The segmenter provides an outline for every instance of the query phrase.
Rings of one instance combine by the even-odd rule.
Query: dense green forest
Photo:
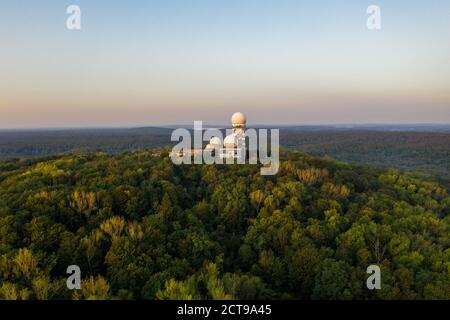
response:
[[[450,197],[446,189],[433,180],[424,180],[407,173],[310,157],[296,152],[283,153],[280,172],[274,176],[261,176],[257,165],[173,165],[165,153],[148,150],[114,155],[94,154],[64,155],[38,159],[24,159],[0,163],[0,299],[450,299]],[[66,287],[66,267],[73,264],[80,265],[83,278],[81,290],[69,291]],[[381,290],[366,289],[366,269],[371,263],[381,266]]]

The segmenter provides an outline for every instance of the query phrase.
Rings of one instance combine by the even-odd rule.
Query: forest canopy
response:
[[[450,197],[446,189],[438,183],[394,170],[355,165],[305,156],[297,152],[287,152],[282,155],[280,172],[275,176],[261,176],[257,165],[173,165],[165,152],[148,150],[114,155],[98,154],[65,155],[0,163],[0,299],[450,299]],[[80,265],[83,280],[81,290],[69,291],[66,286],[68,265]],[[381,290],[368,291],[366,267],[375,263],[381,267]]]

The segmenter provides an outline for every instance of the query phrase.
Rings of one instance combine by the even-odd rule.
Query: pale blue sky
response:
[[[450,122],[450,1],[410,1],[402,0],[380,1],[346,0],[323,1],[275,0],[175,0],[148,1],[52,0],[29,1],[21,0],[0,1],[0,127],[129,126],[175,124],[188,124],[195,120],[213,123],[225,123],[233,112],[239,110],[246,113],[251,123],[297,123],[306,124],[329,123],[384,123]],[[82,12],[82,31],[70,31],[65,28],[66,7],[71,4],[80,5]],[[366,27],[366,7],[371,4],[380,5],[382,16],[382,31],[369,31]]]

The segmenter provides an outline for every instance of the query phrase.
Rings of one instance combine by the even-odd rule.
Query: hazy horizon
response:
[[[425,127],[444,127],[450,129],[450,123],[391,123],[385,122],[387,123],[290,123],[278,124],[258,123],[248,124],[248,127],[271,128],[277,127],[281,128],[312,127],[326,127],[343,129],[348,128],[360,128],[385,127],[401,128],[404,127],[417,127],[417,129]],[[118,129],[116,130],[125,129],[143,129],[147,128],[170,129],[181,127],[189,128],[193,126],[193,123],[181,123],[177,124],[173,124],[151,125],[152,124],[135,126],[136,125],[110,126],[71,126],[35,127],[20,127],[0,128],[0,131],[41,131],[50,130],[48,131],[57,130],[87,130]],[[203,123],[203,128],[229,128],[230,124],[222,123],[224,124]]]
[[[199,119],[207,123],[228,125],[232,112],[241,111],[247,115],[249,124],[294,125],[430,124],[450,124],[450,18],[450,1],[359,1],[326,1],[302,3],[296,0],[238,0],[196,1],[166,0],[117,2],[77,0],[66,1],[46,0],[30,3],[24,0],[11,2],[0,1],[0,36],[4,40],[0,55],[0,129],[99,128],[188,125]],[[80,5],[82,15],[82,30],[72,31],[66,29],[66,8],[72,4]],[[382,30],[377,31],[367,30],[367,9],[372,3],[381,7]]]

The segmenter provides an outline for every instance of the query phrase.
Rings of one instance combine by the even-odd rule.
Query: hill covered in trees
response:
[[[288,149],[299,150],[303,153],[317,157],[331,157],[340,161],[374,165],[414,171],[437,178],[448,187],[450,186],[450,126],[428,125],[375,125],[371,126],[338,127],[334,126],[289,126],[280,128],[280,143]],[[111,154],[175,145],[170,139],[172,128],[144,127],[143,128],[79,129],[29,130],[0,130],[0,161],[10,160],[15,158],[34,157],[41,157],[54,155],[104,152]]]
[[[43,159],[28,159],[0,163],[0,299],[337,299],[450,299],[450,197],[446,189],[437,183],[396,171],[342,163],[305,156],[297,152],[289,152],[282,155],[280,172],[275,176],[261,176],[256,165],[173,165],[167,156],[151,150],[114,155],[98,154],[62,155]],[[83,279],[81,291],[69,291],[66,287],[66,267],[74,264],[80,266]],[[381,290],[369,291],[366,287],[366,267],[377,263],[381,268]]]

